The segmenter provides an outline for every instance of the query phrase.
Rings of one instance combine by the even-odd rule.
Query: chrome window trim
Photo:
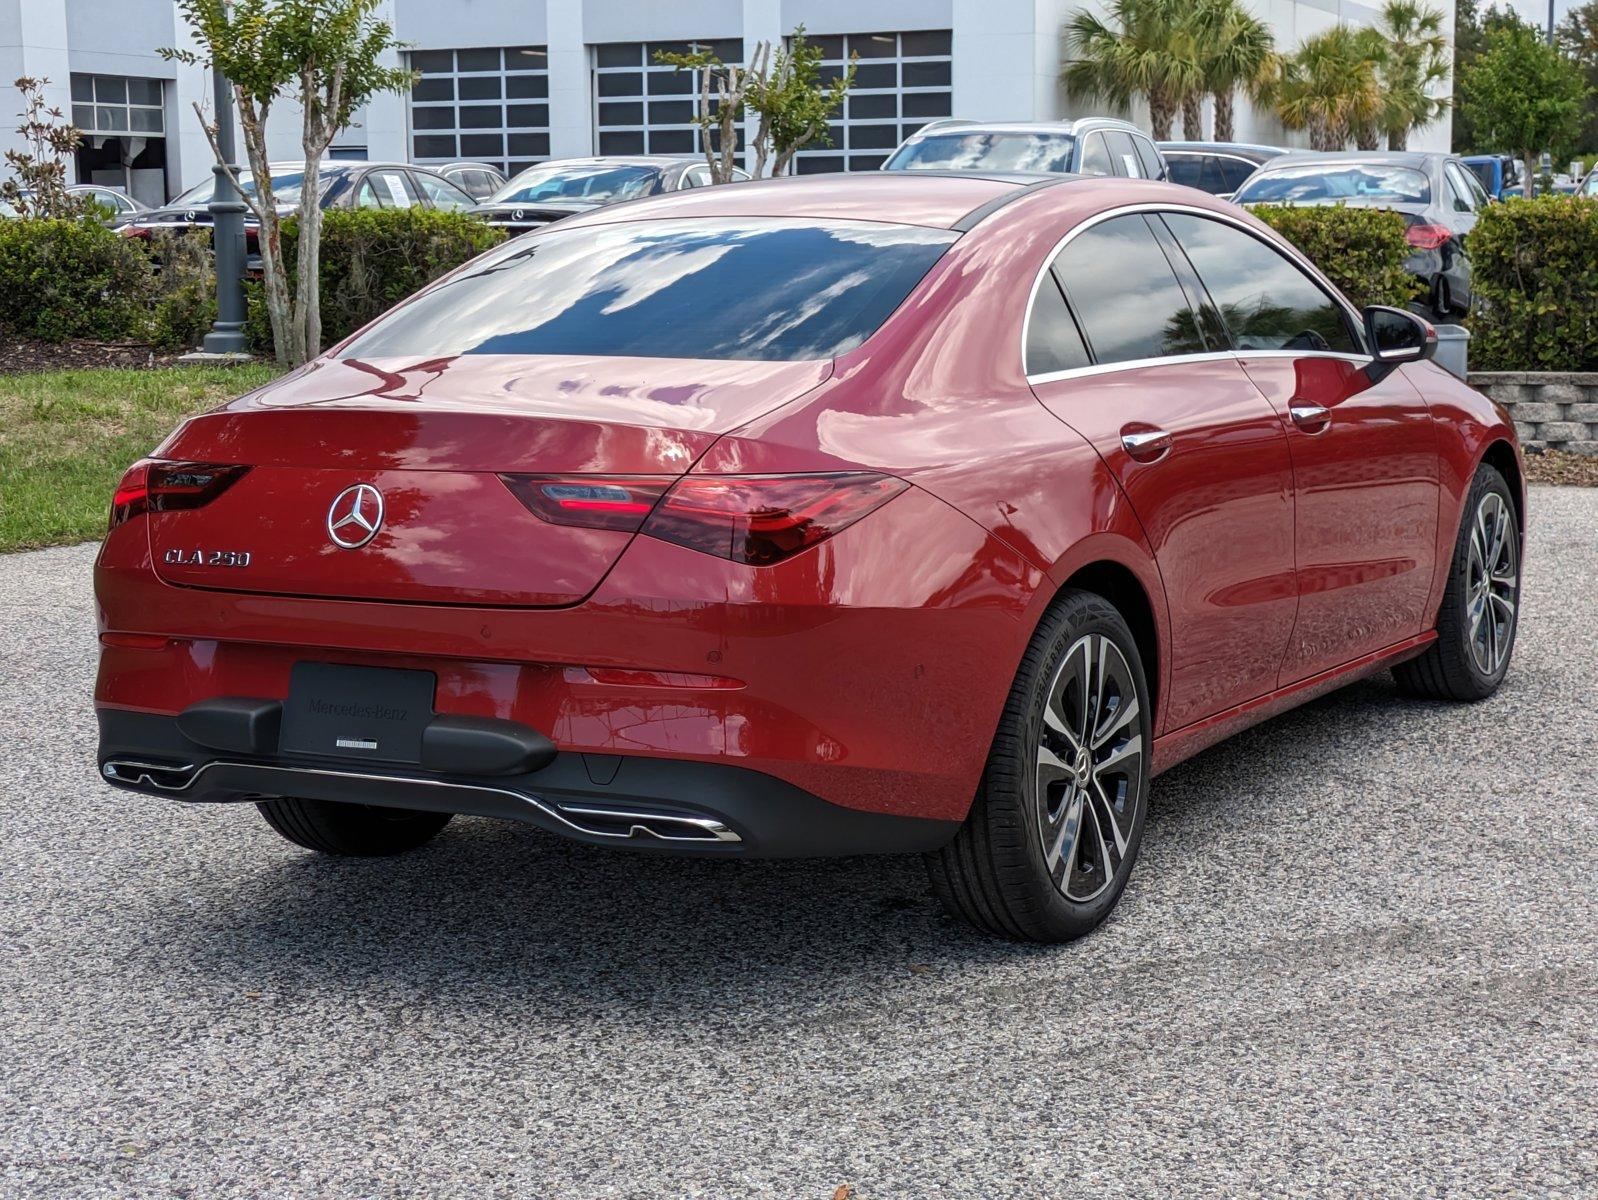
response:
[[[1085,230],[1114,217],[1136,214],[1182,213],[1215,220],[1247,234],[1295,264],[1345,312],[1358,336],[1363,341],[1363,320],[1353,307],[1296,248],[1284,241],[1279,245],[1261,236],[1258,230],[1231,215],[1200,206],[1175,203],[1141,202],[1108,209],[1084,219],[1065,233],[1044,257],[1031,285],[1021,330],[1019,349],[1023,375],[1029,383],[1050,381],[1083,373],[1103,373],[1110,370],[1180,361],[1193,361],[1221,356],[1233,357],[1276,356],[1345,358],[1362,363],[1375,361],[1369,353],[1350,355],[1344,352],[1244,351],[1207,352],[1202,355],[1175,355],[1090,366],[1034,375],[1027,372],[1026,351],[1031,318],[1041,284],[1053,261],[1070,242]]]

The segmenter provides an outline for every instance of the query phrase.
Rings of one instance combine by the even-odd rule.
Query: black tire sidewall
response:
[[[1118,901],[1136,861],[1147,816],[1152,754],[1152,707],[1143,664],[1130,628],[1111,605],[1096,596],[1084,596],[1086,603],[1061,605],[1049,648],[1028,680],[1017,682],[1029,690],[1018,748],[1022,759],[1013,764],[1013,778],[1020,781],[1020,788],[1007,800],[1019,806],[1026,831],[1025,850],[1039,913],[1056,936],[1077,937],[1101,923]],[[1144,766],[1134,804],[1134,820],[1125,855],[1112,882],[1100,895],[1089,901],[1070,900],[1055,887],[1044,858],[1039,808],[1036,796],[1036,749],[1040,742],[1047,689],[1066,652],[1081,636],[1100,633],[1115,643],[1131,669],[1137,693],[1139,730],[1144,744]]]
[[[1524,542],[1521,517],[1512,492],[1501,474],[1492,466],[1483,464],[1478,470],[1468,491],[1456,539],[1444,603],[1452,607],[1448,630],[1439,632],[1457,639],[1457,645],[1449,647],[1450,654],[1467,674],[1476,693],[1485,696],[1496,690],[1507,673],[1518,637],[1523,570],[1522,561]],[[1478,506],[1488,493],[1498,493],[1515,521],[1516,554],[1515,615],[1510,632],[1509,647],[1496,674],[1481,672],[1471,651],[1467,589],[1470,540]]]

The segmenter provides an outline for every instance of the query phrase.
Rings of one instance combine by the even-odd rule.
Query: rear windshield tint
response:
[[[431,357],[471,354],[627,356],[674,358],[796,360],[830,358],[859,345],[885,320],[958,235],[950,231],[863,222],[751,219],[739,221],[652,221],[549,231],[493,251],[418,299],[383,318],[340,352],[344,358]]]
[[[887,170],[961,169],[1050,172],[1069,172],[1076,139],[1069,134],[995,133],[929,134],[910,139],[884,165]]]

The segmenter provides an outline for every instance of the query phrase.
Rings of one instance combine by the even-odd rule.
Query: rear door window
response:
[[[1105,134],[1110,156],[1113,172],[1119,176],[1135,178],[1142,177],[1143,171],[1130,135],[1122,131],[1110,131]]]
[[[1216,220],[1178,213],[1166,213],[1162,216],[1217,308],[1237,350],[1286,350],[1358,353],[1360,348],[1352,335],[1344,307],[1279,251],[1238,228]]]
[[[869,222],[752,218],[741,220],[662,220],[561,229],[507,244],[384,317],[342,351],[345,358],[430,358],[469,354],[626,356],[667,358],[799,360],[830,358],[858,346],[892,313],[957,237],[953,231]]]
[[[1046,270],[1039,282],[1028,317],[1025,352],[1025,370],[1030,375],[1061,371],[1089,365],[1090,359],[1080,330],[1070,311],[1052,270]]]
[[[1213,161],[1214,168],[1219,178],[1219,186],[1215,189],[1218,194],[1228,194],[1236,192],[1257,168],[1255,163],[1226,156],[1217,156]]]
[[[1202,181],[1206,159],[1200,156],[1182,153],[1168,153],[1166,157],[1169,181],[1178,184],[1202,190],[1209,190]]]
[[[1209,349],[1200,331],[1199,318],[1143,215],[1129,214],[1095,224],[1074,237],[1059,253],[1053,266],[1073,310],[1078,316],[1095,362],[1100,364],[1199,353]]]
[[[1133,133],[1130,137],[1146,178],[1159,179],[1164,176],[1164,166],[1159,152],[1151,140]]]

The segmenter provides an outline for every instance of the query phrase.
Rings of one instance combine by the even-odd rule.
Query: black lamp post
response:
[[[246,354],[245,322],[246,312],[243,284],[243,270],[246,254],[244,216],[248,209],[233,183],[231,171],[235,154],[231,87],[219,67],[212,66],[217,125],[216,136],[220,161],[214,168],[216,182],[208,209],[213,219],[213,239],[218,308],[215,322],[203,339],[202,352],[208,355],[238,356]]]

